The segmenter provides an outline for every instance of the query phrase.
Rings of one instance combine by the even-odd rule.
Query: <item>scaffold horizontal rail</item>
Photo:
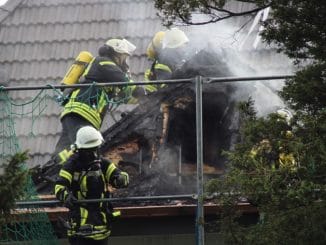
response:
[[[140,201],[161,200],[176,200],[185,199],[196,200],[198,195],[194,194],[186,194],[184,195],[174,195],[152,196],[127,197],[115,198],[110,198],[92,199],[77,200],[76,203],[91,203],[106,202],[110,202],[131,201]],[[16,202],[16,206],[18,207],[33,206],[48,206],[55,205],[63,203],[62,202],[58,200],[38,200],[32,201],[34,200],[30,200],[26,201],[20,201]]]
[[[26,90],[33,90],[54,89],[77,88],[93,86],[103,87],[108,86],[116,86],[127,85],[131,86],[136,85],[161,84],[170,84],[193,83],[195,80],[195,78],[189,78],[185,79],[178,79],[162,80],[150,81],[128,82],[104,83],[79,83],[72,85],[61,85],[49,84],[42,86],[14,86],[10,87],[2,86],[0,87],[0,91]],[[239,77],[203,77],[203,83],[213,83],[234,82],[254,81],[265,80],[274,80],[287,79],[293,77],[293,75],[276,75],[274,76],[261,76]]]
[[[269,80],[275,80],[288,79],[294,77],[293,75],[274,75],[272,76],[259,76],[241,77],[212,77],[204,78],[207,80],[204,82],[209,83],[216,83],[233,82],[241,82],[250,81]]]

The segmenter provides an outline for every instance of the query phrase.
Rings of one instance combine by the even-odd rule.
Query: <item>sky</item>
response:
[[[4,5],[8,0],[0,0],[0,6]]]

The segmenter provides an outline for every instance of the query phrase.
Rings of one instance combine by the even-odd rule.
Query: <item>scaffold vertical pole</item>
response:
[[[196,227],[196,245],[204,245],[204,223],[203,192],[203,140],[202,111],[202,93],[203,79],[200,75],[195,78],[196,94],[196,134],[197,156],[197,193],[198,197],[197,202]]]
[[[178,182],[181,186],[182,182],[182,147],[180,144],[178,147],[179,151],[178,152],[178,174],[177,172],[178,178]]]

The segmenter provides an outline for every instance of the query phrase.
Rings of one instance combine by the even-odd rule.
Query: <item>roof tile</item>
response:
[[[147,46],[154,33],[162,29],[161,22],[156,15],[156,11],[151,0],[31,0],[27,1],[11,0],[11,9],[17,7],[11,15],[7,16],[1,24],[0,33],[0,66],[9,74],[11,86],[24,86],[54,84],[58,84],[80,51],[87,50],[96,56],[98,48],[109,38],[118,36],[126,38],[137,45],[135,55],[130,58],[130,67],[134,80],[143,80],[143,72],[150,64],[145,55]],[[32,119],[31,115],[17,119],[16,127],[22,148],[31,148],[31,165],[42,164],[48,160],[58,139],[60,130],[59,115],[61,108],[53,101],[49,101],[48,106],[40,115],[33,126],[35,137],[29,136]],[[10,91],[10,95],[16,103],[22,103],[32,99],[39,91]],[[265,56],[271,66],[272,61],[274,66],[286,64],[274,57]],[[255,53],[248,54],[250,61],[255,65]],[[114,112],[119,119],[120,109]],[[241,10],[245,6],[236,6]],[[3,15],[0,15],[0,22],[2,19]],[[53,91],[48,91],[50,95]]]

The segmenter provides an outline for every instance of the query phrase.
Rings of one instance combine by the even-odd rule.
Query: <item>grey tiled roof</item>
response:
[[[99,46],[103,44],[108,38],[118,36],[125,37],[137,46],[135,53],[130,60],[130,68],[134,80],[142,80],[144,71],[150,64],[145,55],[146,48],[153,34],[163,28],[160,20],[156,15],[152,0],[27,0],[23,1],[15,0],[10,0],[5,7],[12,12],[0,11],[0,66],[8,75],[10,79],[10,86],[24,86],[54,84],[59,84],[67,69],[80,51],[85,50],[89,51],[95,55]],[[59,120],[60,107],[54,102],[49,101],[48,105],[37,119],[30,114],[16,120],[16,132],[22,149],[29,148],[32,158],[29,162],[30,166],[45,163],[49,158],[60,135],[61,127]],[[38,91],[11,91],[10,95],[16,103],[23,103],[27,100],[31,100]],[[128,109],[128,105],[115,110],[117,117],[124,110]],[[243,5],[236,5],[235,9],[241,10],[248,7]],[[254,60],[257,54],[251,51],[248,55]],[[276,56],[271,53],[267,53],[266,57],[272,59]],[[280,62],[272,63],[277,66]]]
[[[145,55],[145,50],[153,34],[162,28],[160,20],[156,17],[156,11],[153,6],[153,2],[148,0],[59,0],[31,0],[23,1],[11,0],[4,7],[10,11],[0,11],[0,21],[2,20],[0,27],[0,68],[6,72],[10,79],[10,86],[24,86],[54,84],[59,84],[66,71],[80,51],[86,50],[96,55],[98,47],[111,37],[125,37],[137,46],[135,54],[130,60],[130,66],[134,80],[142,80],[144,69],[150,65]],[[47,106],[39,117],[35,119],[35,115],[28,114],[15,119],[15,128],[21,149],[29,148],[32,158],[29,163],[31,166],[44,163],[48,160],[54,148],[61,131],[61,126],[59,119],[60,108],[54,101],[48,101]],[[38,91],[11,91],[10,95],[16,104],[23,103],[34,98]],[[122,110],[118,109],[115,114],[120,114]]]

